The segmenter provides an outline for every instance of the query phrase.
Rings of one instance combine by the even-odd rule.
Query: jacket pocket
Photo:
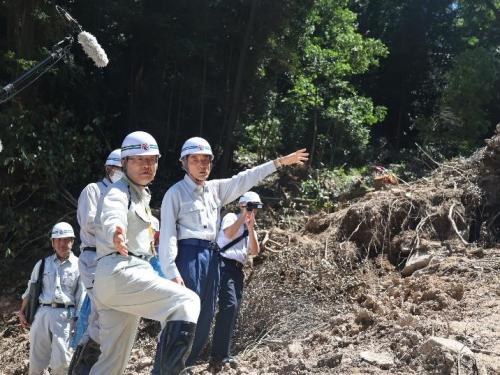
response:
[[[134,211],[137,217],[138,217],[144,222],[148,224],[151,224],[151,218],[146,211],[145,207],[141,205],[136,205],[134,209]]]
[[[180,212],[180,217],[181,221],[189,226],[189,227],[198,226],[202,224],[202,214],[205,209],[204,205],[199,201],[193,201],[189,202],[185,202],[181,203]]]

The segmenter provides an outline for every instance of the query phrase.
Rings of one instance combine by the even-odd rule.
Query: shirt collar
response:
[[[185,174],[184,179],[190,191],[197,193],[200,193],[207,190],[206,182],[204,185],[200,185],[196,184],[188,174]]]
[[[73,264],[77,264],[78,263],[78,259],[71,250],[69,257],[65,260],[61,262],[54,250],[54,254],[51,255],[52,261],[52,262],[62,264],[66,262],[67,261]]]

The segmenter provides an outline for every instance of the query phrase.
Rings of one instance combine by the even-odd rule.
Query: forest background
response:
[[[398,0],[290,0],[274,1],[252,0],[160,1],[145,0],[95,1],[4,0],[0,2],[0,86],[6,85],[48,55],[52,46],[68,34],[68,24],[55,12],[56,3],[69,11],[85,29],[95,35],[111,60],[107,68],[95,67],[76,44],[69,57],[8,103],[0,104],[0,273],[6,275],[15,263],[33,264],[40,252],[49,250],[48,233],[55,222],[65,220],[75,224],[76,200],[83,186],[102,177],[104,159],[111,150],[119,147],[124,136],[135,129],[150,132],[158,141],[162,155],[157,178],[152,186],[154,207],[158,207],[164,191],[183,175],[177,163],[180,146],[189,136],[202,136],[211,143],[216,155],[214,177],[228,177],[242,166],[254,164],[306,146],[312,154],[308,178],[301,180],[299,194],[314,206],[334,209],[337,197],[327,184],[349,184],[371,173],[374,165],[384,165],[411,179],[408,166],[417,150],[424,150],[436,160],[470,154],[491,134],[500,117],[500,1]]]

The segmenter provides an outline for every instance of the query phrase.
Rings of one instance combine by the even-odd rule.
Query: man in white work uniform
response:
[[[55,253],[37,262],[32,272],[28,288],[24,293],[19,316],[22,327],[30,327],[29,375],[39,375],[49,366],[52,374],[61,375],[66,375],[71,358],[72,352],[69,346],[70,336],[76,318],[76,314],[85,296],[85,291],[80,279],[78,267],[78,259],[71,251],[75,237],[72,226],[65,222],[59,222],[53,228],[51,234],[52,245]],[[37,281],[42,264],[43,262],[43,282],[39,300],[40,306],[37,311],[31,327],[27,321],[25,315],[28,294],[32,283]]]
[[[199,312],[199,297],[188,289],[159,276],[148,262],[153,255],[154,239],[151,210],[149,204],[151,196],[147,187],[153,181],[156,174],[160,154],[157,143],[151,135],[145,132],[137,131],[126,136],[121,147],[122,166],[125,176],[119,181],[111,185],[102,195],[98,204],[95,222],[96,228],[97,267],[95,273],[94,292],[98,314],[101,354],[97,362],[91,369],[90,375],[117,375],[122,374],[126,366],[136,334],[140,317],[156,320],[162,323],[163,329],[160,336],[159,352],[160,374],[179,374],[185,367],[185,360],[190,350]]]
[[[95,269],[97,264],[96,257],[96,246],[94,222],[98,202],[102,192],[110,185],[123,177],[121,165],[121,149],[115,149],[110,153],[105,162],[105,177],[100,181],[88,184],[82,191],[78,199],[77,218],[80,228],[80,246],[79,267],[81,278],[86,289],[87,295],[82,307],[74,339],[77,345],[70,367],[70,375],[87,375],[100,354],[99,343],[98,318],[95,306],[93,288]]]
[[[220,220],[220,208],[233,201],[282,165],[303,164],[307,159],[308,154],[304,148],[289,155],[244,171],[231,178],[207,181],[212,167],[213,155],[211,147],[205,139],[198,137],[187,139],[182,147],[180,157],[181,164],[186,173],[183,179],[171,187],[164,196],[161,208],[161,223],[159,253],[160,265],[167,278],[196,292],[200,296],[201,309],[192,350],[186,364],[190,366],[194,364],[207,341],[216,304],[219,281],[219,257],[215,241]]]
[[[258,208],[262,208],[262,203],[258,194],[250,191],[239,198],[240,214],[228,213],[222,220],[221,227],[217,239],[217,243],[220,249],[221,258],[220,275],[220,288],[218,296],[218,309],[213,336],[210,365],[215,369],[220,368],[228,362],[232,367],[237,367],[237,362],[230,354],[231,341],[238,316],[242,298],[244,285],[244,276],[243,267],[249,255],[256,256],[260,250],[255,225],[255,219]]]

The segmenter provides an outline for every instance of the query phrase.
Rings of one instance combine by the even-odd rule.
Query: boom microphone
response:
[[[88,32],[84,31],[81,26],[76,19],[71,16],[67,11],[60,6],[56,5],[56,9],[59,14],[67,21],[68,21],[75,32],[78,32],[78,41],[87,56],[92,59],[96,66],[101,68],[106,66],[109,62],[107,55],[94,36]]]
[[[105,52],[97,41],[95,37],[91,34],[85,31],[81,31],[78,36],[78,41],[82,47],[87,56],[92,59],[97,67],[106,67],[109,61],[107,56]]]
[[[81,25],[64,9],[58,5],[55,5],[56,9],[59,14],[60,15],[66,19],[72,26],[74,30],[79,32],[83,31]]]

